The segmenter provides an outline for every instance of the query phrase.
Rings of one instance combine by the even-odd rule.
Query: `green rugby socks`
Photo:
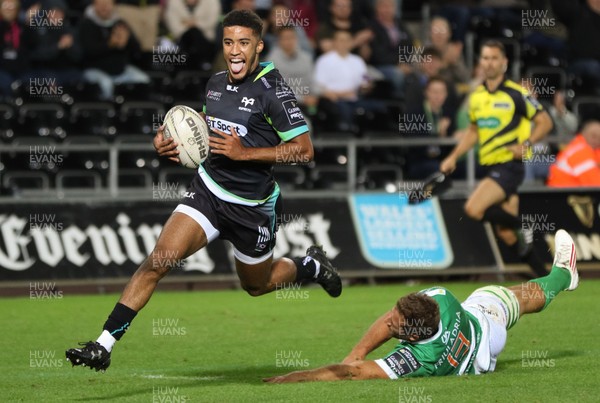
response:
[[[568,288],[571,280],[571,276],[568,270],[557,266],[553,266],[551,272],[547,276],[528,281],[531,282],[536,283],[540,286],[544,293],[546,299],[543,310],[545,309],[556,296],[560,292]]]

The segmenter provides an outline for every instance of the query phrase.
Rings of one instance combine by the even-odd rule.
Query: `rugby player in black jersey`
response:
[[[272,63],[259,63],[259,54],[263,48],[261,19],[252,11],[234,10],[223,19],[223,52],[228,69],[212,76],[205,87],[203,114],[211,131],[209,156],[200,167],[183,199],[166,223],[152,253],[135,272],[105,324],[101,336],[94,342],[81,343],[81,347],[67,350],[66,357],[74,365],[80,365],[103,371],[109,366],[112,347],[123,335],[140,309],[146,305],[161,278],[165,276],[173,265],[204,247],[215,238],[227,239],[233,245],[236,269],[243,288],[253,297],[274,291],[278,285],[311,281],[318,282],[332,298],[341,295],[341,280],[320,246],[311,246],[303,257],[273,259],[277,218],[281,211],[280,189],[273,177],[273,165],[278,163],[309,162],[313,159],[313,149],[307,125],[294,95]],[[165,140],[161,127],[153,140],[158,154],[178,162],[176,144],[172,138]],[[169,259],[153,259],[152,256],[169,256]]]

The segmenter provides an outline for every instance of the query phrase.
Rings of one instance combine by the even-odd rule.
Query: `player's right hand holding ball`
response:
[[[164,134],[164,125],[161,125],[158,129],[156,134],[153,140],[154,147],[160,156],[167,157],[172,161],[179,163],[180,161],[177,155],[180,153],[177,149],[178,144],[174,140],[172,137],[165,139]]]

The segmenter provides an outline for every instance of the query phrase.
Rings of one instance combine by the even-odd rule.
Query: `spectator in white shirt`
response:
[[[366,90],[370,84],[367,78],[367,66],[361,57],[351,53],[353,38],[349,31],[338,30],[334,32],[333,43],[333,49],[317,58],[315,68],[315,83],[320,94],[320,101],[319,108],[323,107],[329,113],[336,114],[340,123],[337,128],[346,131],[354,131],[354,114],[361,90]]]

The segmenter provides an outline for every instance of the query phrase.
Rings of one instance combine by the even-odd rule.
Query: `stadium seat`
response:
[[[348,183],[348,168],[344,165],[335,165],[319,164],[310,171],[310,177],[315,189],[328,190],[349,190]]]
[[[12,171],[4,173],[2,186],[12,190],[13,194],[19,195],[26,195],[43,194],[50,190],[50,180],[48,175],[46,172],[38,171]]]
[[[385,189],[388,184],[396,184],[403,179],[403,172],[397,165],[391,164],[375,164],[373,165],[365,166],[360,171],[357,181],[359,188],[364,190]]]
[[[74,104],[71,108],[70,119],[71,127],[70,134],[94,135],[103,136],[108,138],[112,138],[116,135],[117,131],[115,119],[117,114],[114,107],[111,103],[103,102],[84,102]]]
[[[525,74],[525,78],[534,79],[534,83],[539,86],[541,85],[549,89],[550,94],[544,94],[544,90],[539,93],[542,98],[549,98],[548,95],[553,95],[554,91],[564,90],[567,85],[567,76],[565,70],[559,67],[543,66],[533,66],[528,68]]]
[[[103,191],[101,175],[97,172],[89,170],[61,170],[56,175],[56,189],[61,194],[68,192],[71,193],[91,193],[98,194]]]
[[[199,70],[195,71],[182,71],[178,73],[173,81],[170,94],[176,102],[183,100],[200,99],[201,95],[204,91],[207,82],[211,75],[210,72],[207,72]]]
[[[118,180],[119,188],[151,189],[153,181],[152,174],[149,170],[141,168],[135,169],[119,169],[118,174]]]
[[[66,87],[65,91],[71,99],[66,101],[79,102],[99,102],[101,93],[99,85],[96,83],[91,83],[84,81],[82,81],[71,87]]]
[[[286,190],[290,190],[301,189],[305,185],[307,178],[305,170],[303,166],[295,165],[276,165],[274,169],[274,175],[276,180],[282,189]]]
[[[26,104],[20,107],[18,120],[19,124],[19,133],[29,136],[34,135],[45,137],[54,137],[60,139],[66,138],[66,133],[65,127],[67,122],[64,108],[60,104],[46,103],[39,103],[35,104]]]
[[[166,72],[162,71],[144,71],[150,77],[151,81],[151,91],[153,95],[157,97],[162,103],[166,104],[171,103],[173,99],[172,95],[168,95],[169,93],[169,89],[172,84],[172,79],[170,74]]]
[[[62,159],[62,155],[56,149],[56,143],[54,139],[45,137],[18,136],[12,143],[12,145],[19,146],[27,146],[30,150],[23,152],[9,152],[8,157],[5,161],[5,166],[8,171],[15,170],[45,170],[51,172],[56,172],[59,167],[57,164],[58,160]]]
[[[120,109],[120,130],[122,133],[143,134],[149,134],[154,133],[164,120],[165,110],[162,104],[157,102],[125,102]]]
[[[14,116],[14,112],[13,108],[9,105],[5,104],[0,104],[0,140],[6,142],[12,140],[14,137],[14,127],[15,121],[13,120]]]
[[[114,99],[117,104],[124,104],[125,102],[146,101],[150,99],[154,96],[151,92],[151,87],[149,84],[139,83],[126,83],[122,84],[118,84],[114,86]]]
[[[109,166],[109,150],[98,148],[98,146],[106,146],[107,142],[103,137],[91,136],[70,136],[65,140],[63,144],[77,146],[84,146],[90,150],[88,151],[76,151],[72,152],[66,151],[64,152],[65,160],[65,167],[69,169],[75,169],[96,170],[103,173],[107,173]]]
[[[577,117],[581,124],[587,120],[593,119],[600,120],[600,97],[594,96],[582,96],[574,99],[573,104],[573,110]]]
[[[348,151],[345,146],[335,147],[327,147],[315,146],[314,149],[315,161],[317,161],[321,164],[346,164],[348,159]]]
[[[115,144],[119,150],[119,161],[118,165],[120,169],[140,169],[142,168],[150,170],[154,176],[158,174],[158,172],[161,168],[161,159],[157,154],[152,145],[153,136],[144,134],[134,135],[124,135],[120,134],[115,140]],[[147,147],[147,150],[123,150],[121,146],[125,146],[128,145],[143,145]]]
[[[410,152],[410,148],[407,147],[391,146],[385,147],[360,147],[357,151],[357,159],[359,168],[370,165],[377,164],[391,164],[402,168],[406,162],[406,154]]]

